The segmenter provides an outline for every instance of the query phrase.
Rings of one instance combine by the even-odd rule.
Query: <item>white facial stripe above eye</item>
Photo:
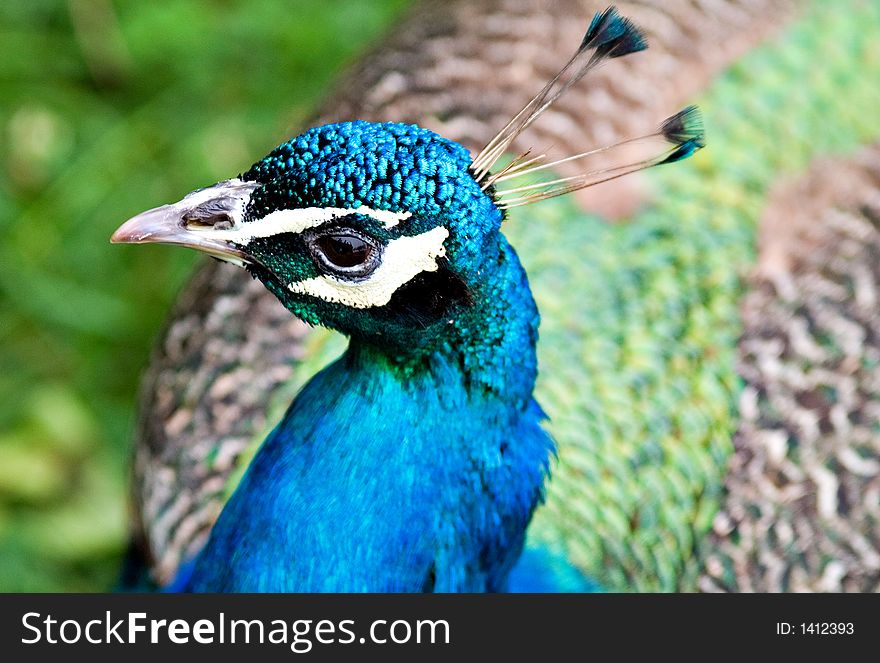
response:
[[[411,212],[392,212],[385,210],[377,210],[364,206],[356,208],[315,207],[307,208],[277,210],[260,219],[243,223],[238,218],[232,228],[222,230],[206,229],[197,231],[208,237],[224,240],[246,246],[252,239],[270,237],[285,233],[300,233],[308,229],[318,227],[336,219],[353,214],[369,216],[383,223],[386,228],[390,229],[411,216]]]
[[[445,227],[439,226],[427,232],[413,236],[403,236],[389,242],[382,255],[381,265],[367,278],[360,281],[345,281],[329,275],[325,275],[289,284],[288,288],[293,292],[310,295],[328,302],[337,303],[357,309],[364,309],[386,305],[397,290],[421,272],[438,270],[437,259],[445,255],[445,248],[443,244],[450,233]]]

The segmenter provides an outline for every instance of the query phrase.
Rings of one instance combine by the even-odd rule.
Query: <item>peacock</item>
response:
[[[541,500],[553,443],[541,422],[547,417],[533,397],[537,368],[538,313],[525,272],[512,246],[500,231],[506,210],[560,196],[650,167],[684,160],[705,145],[698,109],[690,106],[665,120],[657,131],[565,158],[565,164],[624,148],[649,154],[608,167],[587,166],[579,175],[528,180],[561,164],[526,151],[502,167],[498,163],[513,141],[574,85],[601,63],[645,50],[645,35],[611,6],[593,17],[574,56],[474,158],[465,148],[417,125],[355,121],[321,125],[283,144],[238,177],[192,193],[179,202],[139,214],[115,231],[113,243],[177,243],[245,268],[303,322],[340,331],[350,339],[345,353],[304,385],[275,430],[263,442],[199,552],[174,583],[189,591],[504,591],[520,555],[533,511]]]
[[[780,90],[766,109],[745,98],[733,99],[722,84],[704,103],[725,130],[717,132],[722,155],[731,143],[755,147],[752,161],[712,162],[711,152],[697,163],[699,177],[660,171],[653,183],[662,193],[636,223],[609,227],[582,205],[630,214],[641,193],[621,186],[607,189],[609,200],[563,198],[506,213],[505,235],[524,253],[523,259],[543,314],[537,364],[538,398],[550,416],[546,425],[559,445],[549,497],[533,518],[520,568],[532,565],[539,550],[541,570],[572,564],[608,589],[869,587],[877,582],[876,539],[869,525],[877,520],[871,504],[860,501],[858,488],[875,480],[876,439],[853,443],[833,472],[814,461],[807,480],[822,488],[817,518],[808,520],[816,533],[812,540],[803,540],[805,503],[813,503],[813,494],[763,488],[760,471],[779,478],[779,468],[799,446],[778,433],[788,430],[796,440],[804,420],[776,423],[783,414],[766,405],[779,381],[766,362],[751,370],[735,365],[741,319],[735,306],[742,289],[741,273],[729,266],[746,263],[751,239],[749,220],[738,212],[744,203],[752,217],[778,169],[803,168],[813,153],[845,149],[878,134],[867,116],[845,111],[847,97],[838,93],[841,80],[861,92],[865,107],[871,107],[871,92],[852,74],[852,54],[840,55],[839,46],[854,22],[864,27],[852,50],[866,49],[877,23],[876,9],[858,5],[843,13],[818,4],[769,15],[767,3],[718,3],[720,8],[688,7],[688,11],[724,14],[748,38],[727,47],[724,58],[731,59],[785,22],[789,30],[775,47],[760,49],[739,66],[738,74],[769,93]],[[204,556],[206,541],[217,541],[214,560],[228,556],[230,545],[241,545],[237,499],[249,486],[273,486],[272,463],[260,464],[265,444],[249,464],[248,435],[259,430],[271,399],[286,401],[316,371],[315,380],[333,382],[338,363],[317,372],[327,359],[340,350],[339,338],[309,332],[287,320],[262,333],[249,348],[270,349],[262,360],[269,369],[257,376],[241,361],[215,371],[203,403],[165,397],[145,413],[136,471],[141,481],[137,533],[157,581],[168,586],[176,577],[184,589],[211,587],[228,570]],[[180,395],[186,390],[166,379],[170,372],[184,377],[188,369],[180,353],[167,350],[180,341],[182,328],[193,323],[183,314],[194,295],[208,296],[196,302],[233,329],[204,332],[233,345],[242,324],[254,326],[254,313],[265,320],[278,321],[278,309],[263,309],[256,299],[236,309],[235,303],[254,297],[256,290],[214,265],[203,270],[184,299],[155,363],[148,393]],[[492,542],[490,553],[458,579],[444,575],[451,566],[421,564],[389,575],[387,589],[501,589],[523,544],[521,529],[539,500],[550,447],[546,436],[536,434],[531,481],[516,482],[529,495],[501,530],[512,538]],[[373,95],[344,90],[332,113],[356,115],[382,112],[382,105],[404,105],[401,114],[420,112],[472,144],[484,129],[479,120],[502,104],[490,98],[479,101],[489,108],[475,119],[420,102],[417,112],[393,95],[401,94],[401,75],[386,65],[382,80],[370,80],[365,68],[354,73],[360,85],[372,85]],[[801,111],[798,96],[785,96],[779,68],[802,83],[811,99],[820,99],[828,107],[810,121],[834,117],[837,130],[814,136],[809,152],[803,152],[803,139],[784,128]],[[191,218],[196,225],[207,219],[204,233],[234,231],[242,183],[227,183],[220,191],[232,209],[207,205],[205,216]],[[833,537],[842,531],[833,495],[829,507],[828,486],[836,485],[849,496],[848,505],[863,503],[862,530]],[[644,91],[626,87],[631,72],[597,71],[600,88],[631,104],[646,104]],[[370,565],[388,572],[386,550],[339,549],[340,558],[367,564],[341,565],[349,580]],[[823,200],[811,214],[845,206],[871,226],[871,196],[861,191],[856,202],[840,195]],[[648,3],[640,10],[657,14],[652,22],[666,51],[681,49],[680,37],[663,22],[664,13],[686,12],[679,6],[663,9]],[[806,269],[799,262],[776,265],[758,288],[765,298],[782,289],[791,270]],[[773,319],[760,314],[743,320],[746,340],[759,349]],[[807,389],[797,404],[831,417],[828,389]],[[309,588],[339,589],[340,567],[297,580]],[[361,226],[343,241],[350,251],[369,257],[376,249]],[[404,529],[390,523],[359,522],[371,534],[425,531],[414,516]],[[668,84],[652,82],[670,97],[692,95],[699,89],[698,77],[683,76],[682,90],[668,91]],[[727,461],[762,461],[759,475],[727,474]],[[264,177],[278,167],[279,154],[259,163],[242,177]],[[749,130],[781,137],[772,153],[749,139]],[[674,116],[660,133],[675,138],[694,113]],[[357,354],[344,374],[354,379],[376,357]],[[809,289],[800,291],[792,284],[785,292],[787,305],[798,312],[797,297],[810,304]],[[487,3],[486,15],[508,11],[508,20],[516,24],[516,3]],[[430,411],[378,414],[385,425],[408,413],[414,422],[430,419]],[[710,198],[710,190],[729,204],[709,211],[693,202]],[[226,487],[234,466],[249,466],[237,489]],[[407,220],[373,218],[373,229],[387,231]],[[800,339],[784,314],[775,318],[782,335]],[[294,311],[308,322],[323,322],[329,312]],[[252,541],[258,558],[268,529],[264,521]],[[526,184],[523,193],[546,191],[553,179]],[[804,72],[792,51],[817,54]],[[426,273],[441,279],[449,256],[437,254],[437,268]],[[264,273],[260,280],[276,295],[290,296]],[[541,430],[542,411],[532,408],[528,418],[534,430]],[[696,137],[687,133],[673,148],[688,151]],[[280,582],[278,566],[255,582]],[[335,471],[314,488],[332,492]],[[571,176],[571,162],[558,163],[559,179]],[[525,375],[536,368],[534,357],[517,366]],[[267,439],[283,446],[283,424]],[[833,231],[862,238],[857,225]],[[786,521],[787,500],[803,499]],[[700,61],[700,54],[675,52],[675,58]],[[439,30],[429,10],[418,18]],[[785,469],[793,481],[805,482],[794,468]],[[284,360],[292,356],[298,363],[295,376]],[[834,345],[834,328],[825,331],[826,345]],[[514,173],[531,155],[507,165]],[[261,200],[269,214],[279,200]],[[189,449],[185,443],[193,433],[203,433]],[[313,409],[326,405],[312,391]],[[295,404],[283,421],[296,421]],[[254,588],[263,585],[223,585],[224,588]],[[477,169],[471,178],[494,176]],[[395,338],[406,350],[411,338]],[[869,70],[877,60],[860,58]],[[460,539],[454,554],[462,562]],[[213,527],[227,495],[233,493]],[[419,548],[413,539],[398,543]],[[308,397],[313,380],[299,398]],[[459,17],[472,17],[459,6]]]

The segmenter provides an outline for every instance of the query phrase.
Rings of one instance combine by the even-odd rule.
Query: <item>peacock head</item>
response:
[[[237,178],[189,194],[182,201],[140,214],[114,233],[113,242],[164,242],[189,246],[243,266],[268,287],[297,316],[311,324],[321,324],[355,336],[416,341],[413,331],[430,329],[455,313],[454,308],[468,305],[492,237],[497,235],[503,213],[470,173],[471,156],[463,147],[417,125],[356,122],[320,126],[284,143]]]
[[[570,157],[564,161],[584,159],[618,146],[662,140],[663,150],[636,162],[610,168],[587,170],[581,175],[500,189],[501,183],[556,166],[524,153],[496,172],[490,171],[518,136],[560,96],[600,62],[645,49],[642,32],[611,8],[595,16],[573,58],[474,159],[463,146],[415,125],[355,121],[316,127],[278,147],[240,176],[191,193],[177,203],[150,210],[126,222],[111,238],[117,243],[164,243],[188,246],[243,267],[267,286],[294,314],[310,324],[330,327],[353,337],[405,346],[418,345],[436,337],[459,312],[479,299],[481,283],[499,257],[499,230],[507,208],[559,195],[651,166],[685,158],[704,145],[698,112],[691,107],[666,120],[657,132]]]

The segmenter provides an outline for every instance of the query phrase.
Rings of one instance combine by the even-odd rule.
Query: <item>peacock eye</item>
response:
[[[353,235],[339,234],[321,236],[317,241],[318,246],[330,262],[339,267],[348,268],[363,264],[369,259],[372,248],[366,241]]]
[[[313,256],[324,270],[341,276],[352,277],[364,277],[370,274],[378,264],[382,246],[372,238],[350,229],[337,229],[332,231],[313,235],[308,238],[307,242]]]

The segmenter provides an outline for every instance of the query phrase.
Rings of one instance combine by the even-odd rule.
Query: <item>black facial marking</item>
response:
[[[382,311],[391,316],[409,320],[422,326],[435,322],[448,315],[451,309],[457,305],[470,306],[473,302],[471,295],[465,283],[448,268],[448,263],[443,259],[439,259],[437,271],[420,273],[396,291]]]

